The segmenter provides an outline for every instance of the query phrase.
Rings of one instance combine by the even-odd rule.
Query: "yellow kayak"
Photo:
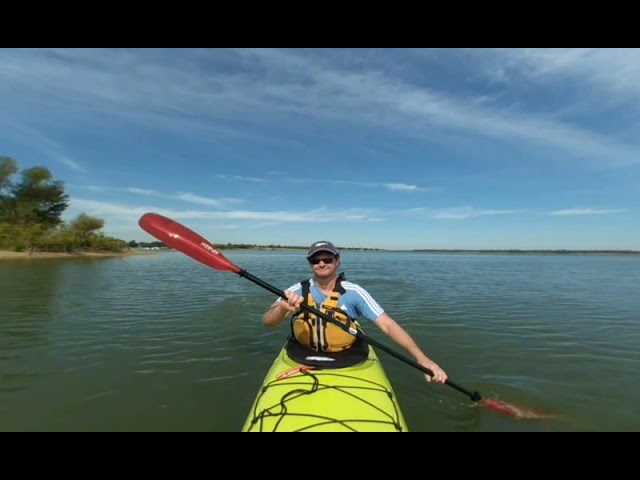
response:
[[[305,348],[289,337],[266,376],[253,404],[242,430],[244,432],[407,432],[408,428],[393,389],[380,361],[372,347],[360,338],[348,352],[330,353],[316,352]]]

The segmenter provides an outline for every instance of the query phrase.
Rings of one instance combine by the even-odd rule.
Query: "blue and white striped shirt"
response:
[[[342,285],[346,292],[340,296],[339,304],[341,309],[349,316],[356,320],[362,317],[374,322],[384,313],[383,309],[364,288],[354,283],[347,281],[342,281]],[[327,298],[316,285],[312,278],[310,281],[310,292],[316,304],[320,306]],[[287,291],[291,291],[302,296],[302,286],[300,282],[288,287]]]

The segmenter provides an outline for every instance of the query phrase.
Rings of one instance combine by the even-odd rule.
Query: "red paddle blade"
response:
[[[223,271],[229,271],[238,274],[243,270],[224,257],[220,251],[207,240],[186,227],[168,218],[156,213],[147,213],[142,216],[138,222],[141,228],[154,237],[171,247],[189,256],[199,262],[215,269]]]
[[[523,419],[536,419],[549,418],[550,415],[545,414],[528,409],[518,407],[493,399],[482,399],[481,404],[491,409],[512,417]]]

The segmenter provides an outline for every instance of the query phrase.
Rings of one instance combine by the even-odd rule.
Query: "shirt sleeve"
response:
[[[384,310],[378,302],[363,288],[355,284],[353,289],[354,295],[354,304],[357,314],[371,321],[377,320],[384,312]]]

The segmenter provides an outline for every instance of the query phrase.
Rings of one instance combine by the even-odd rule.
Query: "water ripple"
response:
[[[0,294],[3,307],[0,316],[1,408],[5,430],[238,430],[265,375],[289,331],[288,325],[273,329],[264,328],[260,319],[275,295],[235,275],[211,270],[174,251],[159,255],[102,261],[20,262],[0,263]],[[563,423],[522,424],[485,414],[454,389],[426,384],[421,373],[385,353],[380,354],[413,431],[640,430],[640,387],[636,381],[640,360],[640,324],[637,313],[640,309],[640,259],[628,257],[579,257],[472,255],[381,254],[345,253],[342,263],[349,279],[365,286],[374,297],[457,382],[482,394],[557,413]],[[308,269],[297,252],[229,252],[230,259],[281,290],[309,275]],[[405,354],[374,327],[365,323],[366,334]]]

